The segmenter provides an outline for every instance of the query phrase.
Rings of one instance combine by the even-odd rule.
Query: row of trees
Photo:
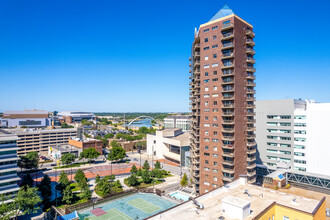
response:
[[[85,159],[89,161],[87,162],[92,162],[90,161],[97,159],[100,154],[99,152],[94,149],[96,148],[87,148],[89,149],[85,149],[80,153],[79,158],[80,159]],[[74,154],[70,153],[65,153],[67,154],[62,155],[61,160],[62,164],[66,164],[65,165],[73,163],[75,161],[76,157]]]
[[[131,173],[130,177],[129,177],[125,179],[125,183],[129,186],[138,186],[142,184],[149,184],[153,181],[156,181],[156,179],[160,179],[169,174],[169,172],[161,169],[161,165],[159,161],[156,161],[154,169],[150,171],[150,166],[147,160],[146,160],[143,165],[142,170],[141,168],[137,169],[138,168],[134,165],[133,165],[130,171]]]
[[[82,170],[78,169],[74,177],[75,183],[79,189],[80,192],[78,194],[74,194],[72,190],[72,188],[76,186],[70,182],[65,172],[61,172],[59,179],[58,184],[55,188],[60,191],[62,196],[62,203],[67,204],[71,204],[78,200],[88,200],[91,198],[92,194],[91,190],[89,188],[88,181],[85,175]]]
[[[144,135],[142,134],[137,135],[133,136],[129,134],[119,133],[116,134],[116,139],[121,139],[121,138],[127,141],[129,141],[140,140],[144,138]]]

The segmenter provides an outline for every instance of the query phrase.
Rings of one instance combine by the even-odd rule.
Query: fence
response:
[[[94,200],[90,200],[84,203],[73,205],[70,206],[65,208],[65,214],[68,214],[75,211],[76,210],[80,210],[100,204],[122,197],[139,192],[152,193],[154,193],[154,191],[152,188],[140,187],[141,188],[131,189],[127,190],[123,192],[112,194],[111,194],[100,199]]]

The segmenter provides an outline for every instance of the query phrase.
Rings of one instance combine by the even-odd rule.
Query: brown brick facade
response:
[[[247,128],[247,123],[248,119],[253,121],[254,98],[249,97],[251,101],[247,101],[248,93],[254,94],[254,82],[247,78],[248,73],[247,68],[248,62],[253,64],[254,60],[247,53],[247,40],[251,38],[247,34],[248,29],[252,31],[252,26],[241,20],[236,15],[232,15],[201,26],[195,39],[192,50],[192,57],[191,96],[192,112],[193,116],[192,143],[191,147],[192,155],[192,172],[197,192],[202,194],[206,192],[238,178],[242,174],[248,174],[250,182],[253,182],[253,168],[247,170],[248,163],[247,159],[248,155],[248,147],[247,140],[254,141],[253,129],[254,124],[249,124],[249,132]],[[250,45],[254,44],[253,40],[249,40]],[[250,79],[253,75],[253,72],[249,72]],[[248,111],[251,111],[250,116],[246,115]],[[253,154],[248,157],[253,158]]]

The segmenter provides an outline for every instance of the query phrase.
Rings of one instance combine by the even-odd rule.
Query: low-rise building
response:
[[[17,152],[19,148],[16,141],[20,139],[16,136],[17,135],[0,132],[0,196],[7,196],[5,203],[6,202],[10,202],[17,193],[19,189],[17,183],[20,179],[17,174],[19,167],[17,166],[17,162],[19,159]]]
[[[184,131],[190,131],[191,129],[191,120],[192,116],[186,115],[173,115],[166,117],[164,120],[164,125],[165,129],[181,128]]]
[[[247,183],[246,177],[240,177],[240,178],[222,187],[210,191],[198,197],[152,216],[146,219],[160,219],[167,220],[178,219],[182,220],[201,219],[206,220],[210,219],[243,220],[286,220],[293,219],[316,220],[326,218],[326,196],[319,200],[313,199],[295,195],[253,185]],[[197,209],[197,207],[203,207],[203,209]]]
[[[60,160],[63,155],[69,153],[74,154],[78,158],[83,149],[77,147],[72,145],[64,144],[62,145],[58,145],[53,147],[49,147],[48,151],[48,155],[54,159],[56,160]]]
[[[25,155],[30,152],[37,152],[42,155],[47,155],[49,146],[56,146],[60,144],[68,144],[69,138],[77,136],[77,131],[76,127],[71,129],[3,129],[3,131],[17,135],[19,139],[17,143],[18,148],[19,146],[18,155]]]
[[[84,139],[76,138],[70,138],[68,142],[68,144],[74,146],[83,150],[86,149],[90,148],[94,148],[97,151],[102,155],[103,155],[103,142],[100,140],[88,138]]]
[[[66,123],[80,122],[85,119],[88,120],[96,120],[96,117],[94,113],[89,112],[71,111],[62,111],[64,112],[59,112],[57,115],[61,121],[65,122]]]
[[[156,156],[160,159],[167,159],[175,162],[180,164],[185,167],[188,162],[187,159],[189,153],[190,147],[190,132],[183,132],[181,128],[176,128],[174,129],[168,129],[157,131],[155,135],[151,134],[147,134],[147,154]]]
[[[49,112],[41,110],[25,110],[23,111],[5,111],[3,114],[2,118],[0,118],[0,126],[5,128],[22,127],[29,127],[33,128],[38,127],[44,127],[51,126],[51,119],[49,116]]]

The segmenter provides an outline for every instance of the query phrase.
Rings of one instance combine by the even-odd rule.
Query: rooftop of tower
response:
[[[218,19],[221,18],[225,17],[229,15],[234,14],[234,12],[226,5],[224,5],[223,8],[218,11],[209,21],[210,22]]]
[[[201,27],[205,26],[223,19],[226,19],[230,17],[234,16],[248,25],[251,25],[249,26],[253,27],[252,25],[244,20],[238,16],[234,14],[233,10],[228,7],[230,6],[224,5],[209,21],[199,26]]]

